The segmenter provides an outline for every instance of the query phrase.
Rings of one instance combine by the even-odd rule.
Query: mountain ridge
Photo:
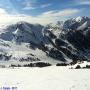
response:
[[[45,58],[47,62],[51,60],[53,62],[62,62],[69,63],[73,61],[75,62],[79,60],[83,61],[84,60],[90,60],[90,47],[89,49],[90,43],[90,35],[89,37],[90,29],[90,18],[88,17],[79,17],[75,18],[67,20],[63,23],[58,21],[58,24],[55,25],[51,24],[47,25],[46,27],[39,24],[32,24],[25,22],[19,22],[15,24],[7,26],[7,27],[1,30],[4,31],[0,33],[0,39],[2,43],[3,46],[0,47],[1,48],[0,50],[1,56],[3,52],[7,56],[3,55],[3,57],[10,56],[8,55],[12,56],[8,59],[12,60],[16,60],[15,57],[18,61],[21,60],[23,57],[24,60],[23,54],[22,54],[22,50],[26,50],[24,51],[23,51],[25,55],[25,60],[22,61],[28,60],[26,60],[27,54],[31,53],[28,59],[32,59],[31,58],[33,54],[33,59],[32,61],[45,61]],[[20,56],[19,54],[21,54],[21,58],[17,58],[18,57]],[[15,56],[17,51],[17,56]],[[35,53],[37,54],[34,55],[34,53]],[[10,52],[10,53],[8,52],[9,50]],[[1,59],[4,60],[4,59],[5,58]],[[30,60],[27,61],[30,62]],[[0,44],[1,46],[1,42]],[[40,55],[39,53],[40,51]],[[41,55],[42,54],[44,55]]]

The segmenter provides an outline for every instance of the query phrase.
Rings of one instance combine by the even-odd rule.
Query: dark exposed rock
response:
[[[48,34],[48,36],[53,39],[57,37],[50,31],[48,31],[49,36]]]
[[[90,47],[89,48],[90,45],[89,40],[84,36],[82,31],[78,30],[80,31],[71,31],[66,34],[66,38],[69,42],[70,43],[75,47],[78,49],[82,50],[87,49],[89,49]]]
[[[12,55],[2,54],[0,54],[0,60],[2,60],[7,61],[11,59]]]
[[[79,59],[78,55],[77,55],[73,53],[72,52],[72,51],[66,48],[60,47],[59,46],[59,50],[60,50],[67,56],[71,59],[75,60]]]
[[[51,56],[51,57],[62,61],[66,61],[64,58],[63,54],[58,50],[57,50],[53,48],[49,51],[49,56]]]
[[[65,41],[61,39],[56,39],[55,42],[56,46],[64,46],[68,44],[66,43],[65,42]]]

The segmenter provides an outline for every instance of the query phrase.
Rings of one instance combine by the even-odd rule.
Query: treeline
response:
[[[21,65],[18,64],[18,65],[11,64],[10,67],[42,67],[51,66],[51,64],[50,63],[40,62],[36,62],[38,63],[33,63]]]

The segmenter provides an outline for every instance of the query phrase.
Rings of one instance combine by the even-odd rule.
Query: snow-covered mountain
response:
[[[50,24],[46,26],[43,26],[39,24],[32,24],[25,22],[19,22],[15,24],[7,25],[4,26],[0,28],[0,62],[6,61],[10,63],[27,63],[34,62],[38,61],[39,63],[41,61],[53,63],[64,62],[66,63],[75,62],[78,60],[90,60],[90,18],[88,17],[78,17],[76,18],[70,19],[64,22],[60,22],[59,20],[56,24]]]
[[[15,40],[15,42],[23,42],[30,43],[28,42],[40,43],[41,42],[43,37],[42,34],[42,28],[44,27],[38,24],[31,24],[24,22],[19,22],[13,25],[7,26],[7,28],[5,28],[3,33],[1,33],[0,38],[5,39],[3,40],[10,41]]]
[[[70,19],[65,21],[63,27],[63,28],[67,30],[68,29],[74,29],[72,30],[76,29],[80,29],[79,30],[86,27],[90,27],[90,23],[89,25],[90,21],[90,18],[89,17],[85,17],[85,16],[82,17],[78,16],[80,17]],[[82,27],[82,28],[81,29],[81,27]]]

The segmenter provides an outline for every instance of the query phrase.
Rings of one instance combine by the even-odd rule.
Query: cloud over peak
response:
[[[63,18],[74,15],[80,12],[80,10],[76,9],[69,9],[59,10],[55,10],[44,12],[43,13],[36,16],[35,17],[30,15],[20,14],[21,13],[13,14],[9,15],[4,9],[0,8],[0,13],[2,13],[2,15],[0,17],[0,23],[3,23],[1,22],[6,23],[10,22],[15,21],[13,22],[22,21],[26,21],[31,23],[35,23],[44,24],[42,25],[47,24],[53,22],[55,22],[57,20],[61,20],[61,17],[63,20]]]

